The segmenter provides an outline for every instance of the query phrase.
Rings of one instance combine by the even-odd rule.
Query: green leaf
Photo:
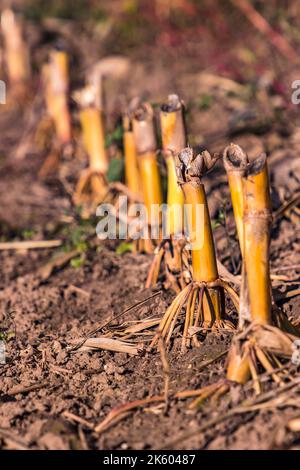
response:
[[[22,233],[22,235],[24,239],[25,240],[29,240],[33,238],[35,234],[33,230],[24,230]]]
[[[76,250],[77,248],[80,252],[84,252],[88,250],[88,243],[84,241],[83,241],[76,243]]]
[[[212,220],[211,222],[212,230],[214,230],[220,226],[221,225],[219,220]]]
[[[128,252],[132,252],[133,248],[133,246],[131,242],[126,242],[124,241],[118,246],[116,250],[116,254],[121,255]]]
[[[74,268],[79,268],[84,264],[85,260],[85,258],[81,256],[80,257],[74,258],[70,261],[70,265]]]
[[[8,342],[13,339],[15,338],[15,332],[13,331],[9,331],[6,336],[6,341]]]
[[[199,109],[204,110],[208,109],[212,106],[213,102],[213,98],[211,95],[207,94],[202,94],[199,100],[199,105],[198,103]]]
[[[115,158],[111,160],[110,161],[109,166],[107,174],[107,178],[108,182],[114,182],[121,181],[122,179],[124,168],[124,160],[120,158]]]
[[[123,129],[121,125],[119,125],[114,131],[106,136],[105,145],[107,147],[108,147],[114,143],[116,143],[117,144],[122,142],[123,134]]]

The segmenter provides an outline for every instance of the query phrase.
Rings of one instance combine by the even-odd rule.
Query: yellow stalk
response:
[[[176,170],[174,156],[186,147],[186,135],[183,117],[183,105],[180,101],[177,95],[170,95],[166,104],[161,107],[160,118],[162,138],[162,145],[167,168],[168,182],[167,205],[168,205],[166,221],[166,233],[168,237],[177,233],[182,233],[183,225],[183,212],[184,198],[182,190],[177,181]]]
[[[68,57],[66,53],[67,52],[55,50],[50,53],[50,59],[48,67],[44,69],[46,81],[46,101],[49,113],[53,120],[55,127],[57,136],[60,143],[63,144],[70,142],[71,138],[71,118],[68,103],[69,77]]]
[[[201,172],[205,166],[212,166],[214,163],[207,151],[194,158],[192,150],[188,147],[180,153],[181,166],[178,167],[178,174],[181,175],[179,181],[183,190],[186,206],[187,204],[187,215],[189,231],[189,235],[192,251],[192,273],[194,281],[200,283],[211,283],[218,280],[218,273],[214,243],[208,206],[204,186],[201,180]],[[203,297],[203,313],[205,323],[212,323],[215,319],[220,321],[221,315],[220,288],[208,288],[208,294]],[[212,305],[216,318],[212,319]]]
[[[246,351],[241,349],[238,344],[238,342],[233,342],[228,356],[227,373],[227,379],[238,383],[245,384],[250,378],[251,373],[249,356],[249,352],[247,347]]]
[[[108,160],[105,148],[105,141],[101,111],[91,106],[80,110],[80,120],[82,128],[84,144],[89,158],[89,164],[91,172],[106,174],[108,167]]]
[[[155,268],[151,268],[147,279],[146,286],[147,287],[156,285],[161,262],[165,264],[165,277],[166,275],[165,287],[171,287],[177,294],[186,284],[186,280],[183,273],[184,259],[186,255],[185,244],[185,239],[183,238],[184,204],[184,196],[181,188],[177,181],[175,158],[176,154],[186,146],[186,138],[183,117],[183,104],[179,99],[177,95],[169,95],[167,102],[161,106],[160,117],[162,140],[162,153],[166,162],[168,179],[167,208],[164,221],[165,223],[162,238],[170,240],[161,249],[163,255],[159,258],[156,254],[154,261]]]
[[[186,147],[186,134],[183,115],[183,109],[184,111],[183,103],[179,99],[177,95],[169,95],[167,103],[163,104],[161,108],[160,117],[162,137],[162,146],[164,150],[169,150],[176,154]]]
[[[138,159],[138,165],[141,177],[142,189],[144,203],[148,214],[148,221],[156,225],[160,225],[160,216],[153,209],[153,205],[161,205],[163,201],[160,176],[157,162],[156,151],[156,142],[153,118],[153,110],[149,103],[144,103],[134,111],[133,130],[135,143]],[[154,218],[151,221],[151,212]]]
[[[137,154],[135,144],[133,131],[130,127],[129,118],[125,117],[124,120],[124,125],[123,141],[125,157],[125,178],[126,184],[130,191],[135,194],[139,197],[141,193],[140,175],[138,169]]]
[[[70,142],[71,138],[71,126],[69,109],[68,108],[67,97],[63,95],[58,96],[53,96],[52,99],[53,118],[57,136],[60,143],[63,144]]]
[[[271,324],[271,289],[269,265],[269,250],[270,236],[271,208],[267,164],[265,155],[262,155],[252,162],[243,181],[244,203],[244,255],[250,306],[251,319],[260,324]]]
[[[27,84],[30,79],[30,66],[29,51],[23,37],[22,24],[11,9],[6,9],[2,12],[1,19],[1,27],[3,34],[5,50],[5,57],[8,75],[10,83],[15,86]]]
[[[184,196],[182,190],[178,184],[177,180],[175,164],[173,155],[171,154],[167,155],[165,152],[165,157],[167,168],[168,189],[167,194],[167,202],[166,225],[166,235],[169,236],[176,234],[182,233],[183,229],[183,216]]]
[[[261,155],[246,166],[242,180],[243,202],[243,252],[244,256],[243,273],[243,279],[241,291],[241,299],[244,303],[245,309],[242,313],[242,301],[240,305],[240,315],[247,313],[243,319],[252,322],[249,329],[233,342],[228,359],[227,378],[240,383],[244,383],[252,376],[256,393],[260,393],[261,387],[258,376],[258,365],[262,366],[278,384],[282,383],[280,376],[273,369],[281,365],[276,356],[281,354],[285,357],[289,355],[285,349],[284,343],[289,343],[290,339],[288,334],[275,327],[271,327],[272,319],[272,300],[269,263],[269,256],[271,213],[271,205],[266,155]],[[274,338],[266,340],[268,328],[274,328],[268,332],[274,332]],[[268,352],[268,344],[272,344],[271,352]],[[266,349],[263,345],[262,337],[265,341]],[[290,331],[288,326],[286,332]]]
[[[243,221],[242,243],[243,263],[243,278],[240,309],[240,320],[251,320],[262,325],[271,323],[271,289],[269,267],[269,252],[271,209],[268,175],[266,158],[264,154],[250,164],[243,170],[242,187],[243,201],[242,205]],[[249,343],[238,347],[238,341],[231,346],[227,370],[227,378],[240,383],[245,383],[250,377],[253,365],[249,356]],[[232,200],[239,201],[239,196]],[[250,319],[248,311],[250,309]]]
[[[158,332],[150,344],[151,349],[160,337],[165,338],[166,344],[168,344],[181,311],[185,304],[185,320],[182,343],[182,352],[193,343],[199,346],[199,342],[195,336],[190,337],[190,327],[211,328],[233,328],[232,323],[225,317],[224,304],[225,288],[232,298],[232,293],[224,281],[219,279],[211,224],[204,186],[201,180],[203,175],[211,169],[218,157],[211,157],[208,151],[194,157],[192,149],[186,147],[176,156],[176,171],[178,182],[182,188],[184,196],[191,249],[192,263],[192,281],[180,291],[164,315],[158,328]]]
[[[139,156],[139,167],[141,176],[141,180],[143,185],[143,198],[147,211],[150,221],[151,209],[153,205],[158,205],[162,204],[162,197],[161,184],[160,177],[157,164],[156,153],[155,151],[151,151]]]
[[[81,173],[74,197],[75,204],[87,203],[91,209],[108,195],[109,190],[106,179],[106,174],[108,170],[109,163],[105,147],[105,136],[103,122],[102,111],[97,105],[96,98],[99,92],[98,88],[92,85],[88,85],[72,94],[79,107],[79,114],[82,131],[83,143],[89,159],[89,168]],[[87,208],[87,215],[90,210]]]
[[[231,196],[232,204],[238,236],[242,256],[244,247],[243,236],[243,219],[244,211],[243,207],[244,203],[243,196],[243,185],[242,180],[248,161],[247,155],[238,145],[230,144],[224,151],[224,164],[228,179]]]
[[[208,283],[218,280],[218,275],[215,251],[210,218],[204,186],[201,182],[196,185],[192,183],[186,183],[182,185],[185,201],[189,208],[187,214],[190,240],[192,247],[192,273],[194,281]],[[209,292],[210,297],[217,320],[221,320],[221,312],[219,288],[211,288]],[[205,322],[211,323],[212,319],[211,310],[207,296],[203,297],[203,313]],[[197,226],[197,216],[199,220],[198,208],[202,208],[203,214],[203,218],[198,228]],[[200,237],[204,240],[199,240],[199,227],[202,231]]]
[[[211,282],[216,280],[218,276],[215,251],[212,233],[211,224],[207,201],[204,186],[201,182],[197,186],[190,182],[182,185],[186,204],[191,206],[189,211],[188,209],[188,221],[190,240],[192,247],[192,256],[193,278],[195,282]],[[200,227],[197,227],[197,216],[199,218],[199,211],[197,215],[198,208],[202,208],[203,212],[203,219],[200,224]],[[203,243],[199,238],[198,229],[204,230],[200,238],[203,238]]]

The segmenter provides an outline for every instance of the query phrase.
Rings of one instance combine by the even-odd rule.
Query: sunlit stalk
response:
[[[267,164],[265,155],[262,155],[249,165],[243,181],[244,189],[244,255],[249,295],[250,309],[251,319],[255,322],[262,324],[271,324],[271,288],[269,262],[270,228],[271,220],[271,207]]]
[[[211,223],[205,190],[204,186],[201,180],[201,172],[200,159],[192,158],[192,149],[186,149],[184,157],[182,152],[181,156],[182,162],[185,157],[188,162],[186,166],[183,164],[181,174],[182,178],[180,182],[188,209],[187,213],[188,219],[189,235],[192,249],[191,253],[192,259],[192,274],[194,282],[203,283],[211,283],[218,279],[218,275],[215,250],[212,232]],[[203,302],[203,312],[205,323],[210,326],[214,320],[214,316],[217,321],[221,320],[220,288],[208,288],[210,301],[206,295]],[[208,152],[206,157],[209,158]]]
[[[177,95],[169,95],[167,102],[161,106],[160,115],[160,123],[162,139],[162,154],[165,160],[167,168],[167,209],[165,215],[163,236],[164,240],[163,244],[155,254],[154,258],[149,271],[145,287],[156,286],[162,265],[165,273],[164,286],[167,288],[171,287],[177,294],[183,288],[190,277],[188,263],[188,253],[185,247],[186,241],[183,235],[183,230],[184,196],[181,188],[177,181],[175,162],[175,158],[178,152],[186,146],[186,135],[183,116],[184,108],[183,104],[179,99]]]
[[[243,238],[243,224],[244,208],[243,185],[243,179],[248,161],[248,158],[246,154],[238,145],[232,144],[225,148],[223,156],[224,164],[227,174],[232,204],[241,252],[243,254],[244,243]]]
[[[238,202],[242,208],[243,218],[242,236],[240,240],[243,256],[243,279],[241,299],[249,305],[240,306],[249,310],[248,325],[250,320],[255,325],[270,325],[272,321],[271,311],[272,307],[270,274],[269,267],[269,256],[271,213],[271,207],[268,174],[266,156],[262,155],[250,163],[241,165],[241,158],[233,160],[239,163],[242,174],[242,189],[243,199],[241,204],[239,195],[234,192],[232,194],[233,205]],[[241,340],[237,339],[233,343],[228,358],[227,379],[241,383],[245,383],[251,376],[255,382],[255,389],[259,393],[260,387],[257,370],[257,362],[268,370],[272,370],[272,365],[268,361],[262,349],[257,346],[254,334]],[[232,149],[227,149],[227,155],[232,161],[233,155],[228,154],[235,149],[235,156],[244,157],[239,148]],[[243,321],[243,328],[248,327]]]
[[[96,90],[93,85],[89,85],[84,88],[73,95],[79,106],[79,114],[82,132],[84,147],[87,153],[89,161],[89,168],[83,172],[78,183],[75,195],[75,201],[78,203],[82,202],[87,198],[92,204],[96,204],[102,200],[108,191],[108,186],[106,180],[106,175],[109,164],[105,146],[105,138],[103,122],[102,110],[96,106]]]
[[[161,216],[159,211],[159,207],[163,201],[161,183],[157,159],[157,148],[154,124],[153,115],[153,109],[149,103],[142,103],[135,111],[133,117],[133,130],[135,143],[138,159],[138,165],[141,177],[143,200],[146,208],[149,224],[159,227],[161,222]]]
[[[204,332],[211,328],[216,329],[223,328],[234,329],[233,325],[226,315],[225,308],[225,289],[237,308],[236,294],[226,282],[219,278],[210,217],[202,178],[213,166],[218,158],[212,157],[206,151],[194,157],[192,149],[186,147],[178,155],[176,162],[176,174],[183,191],[187,213],[188,231],[192,260],[192,281],[180,291],[167,310],[162,318],[156,334],[151,343],[150,347],[157,343],[159,337],[163,337],[168,345],[183,307],[185,310],[185,317],[182,342],[182,352],[192,344],[199,346],[199,342],[196,336],[192,332],[198,329]]]
[[[123,135],[123,141],[125,160],[125,181],[127,186],[131,192],[139,197],[141,196],[141,184],[139,171],[138,167],[137,154],[131,122],[129,116],[125,115],[123,119],[123,126],[124,130]]]
[[[21,19],[10,9],[4,9],[1,15],[1,29],[3,34],[4,46],[4,53],[9,83],[14,91],[22,93],[25,91],[29,84],[31,72],[29,50],[24,38],[22,23]]]
[[[186,147],[186,136],[183,113],[183,105],[177,95],[169,95],[167,103],[162,105],[160,113],[160,118],[163,154],[166,162],[168,179],[167,206],[166,231],[168,236],[183,232],[183,212],[184,198],[182,190],[177,181],[175,162],[175,157],[182,149]]]
[[[68,56],[66,52],[61,50],[52,50],[49,56],[49,64],[44,69],[45,96],[48,112],[54,122],[57,139],[61,145],[66,144],[71,141],[72,136],[71,127],[71,117],[68,103],[69,81],[69,71]]]

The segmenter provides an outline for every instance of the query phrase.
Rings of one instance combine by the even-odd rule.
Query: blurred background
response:
[[[299,222],[300,148],[299,104],[292,102],[293,80],[300,80],[300,0],[292,0],[0,0],[0,77],[7,85],[7,103],[0,106],[0,244],[0,340],[17,331],[16,337],[6,346],[10,359],[1,370],[0,445],[5,440],[5,448],[78,449],[125,449],[159,448],[184,430],[196,429],[217,413],[224,415],[228,403],[225,399],[211,416],[208,400],[194,413],[179,401],[170,408],[164,404],[137,413],[103,435],[95,435],[89,430],[119,404],[162,393],[163,372],[166,386],[169,373],[155,354],[129,360],[126,355],[69,354],[67,347],[86,335],[109,331],[108,318],[113,319],[112,328],[117,330],[120,322],[160,317],[171,302],[172,293],[160,290],[149,297],[144,288],[152,257],[136,253],[132,240],[100,242],[95,236],[97,220],[94,209],[90,218],[86,218],[74,198],[82,178],[89,169],[89,157],[78,104],[73,94],[86,85],[95,65],[100,73],[104,99],[101,108],[105,130],[100,149],[108,158],[104,189],[107,197],[111,183],[125,183],[122,115],[131,99],[140,96],[150,101],[156,113],[157,136],[160,140],[158,112],[162,102],[175,92],[185,102],[188,143],[198,151],[205,149],[220,156],[230,141],[239,144],[252,157],[267,153],[274,212],[297,196],[297,205],[273,227],[270,261],[275,285],[281,288],[280,299],[295,284],[299,284],[300,238]],[[263,449],[299,448],[299,431],[292,436],[287,427],[288,419],[297,417],[293,406],[289,406],[285,415],[281,404],[290,403],[283,395],[283,401],[262,409],[255,419],[253,412],[216,426],[214,432],[199,432],[186,443],[188,449],[210,448]],[[231,206],[227,176],[221,159],[204,179],[218,258],[233,275],[240,272],[241,258]],[[181,390],[201,387],[223,377],[225,365],[219,360],[229,346],[230,336],[223,333],[209,336],[199,349],[180,356],[177,347],[170,354],[170,387],[176,381]],[[12,59],[22,43],[12,67],[20,72],[19,62],[26,62],[26,77],[14,84],[9,73],[8,44],[12,45]],[[70,72],[50,73],[51,54],[69,59]],[[289,317],[299,319],[299,296],[284,300],[284,310]],[[235,386],[230,395],[230,412],[247,395]],[[156,153],[163,184],[166,190],[166,165],[159,151],[162,143],[158,140]],[[63,141],[58,139],[58,129],[64,131],[67,123],[71,131]],[[20,12],[14,34],[11,27],[15,16],[7,8]],[[41,240],[45,248],[36,249]]]
[[[283,179],[289,188],[299,187],[297,155],[300,148],[299,105],[292,103],[292,82],[300,77],[299,53],[300,49],[300,3],[296,0],[271,0],[267,2],[250,0],[109,0],[71,0],[46,2],[40,0],[1,1],[1,8],[13,7],[24,17],[24,33],[30,52],[33,70],[32,87],[37,97],[40,91],[41,71],[52,47],[61,46],[69,53],[71,89],[70,100],[75,128],[79,128],[72,92],[83,85],[93,66],[97,63],[104,78],[104,109],[107,146],[111,158],[119,157],[122,152],[122,129],[119,122],[124,108],[131,98],[138,96],[148,99],[156,109],[169,93],[176,93],[184,100],[187,110],[186,119],[190,145],[218,153],[232,140],[241,145],[252,157],[262,151],[271,156],[273,184],[281,186]],[[31,105],[25,112],[17,134],[9,119],[2,117],[1,126],[6,128],[0,146],[0,159],[10,154],[15,158],[31,154],[30,161],[33,165],[37,150],[32,147],[32,134],[29,128],[33,129],[41,116]],[[6,80],[5,62],[0,77]],[[291,160],[288,168],[285,164],[286,158]],[[291,180],[290,167],[294,172]],[[5,187],[3,198],[8,193]]]
[[[223,105],[227,94],[232,98],[229,111],[239,111],[249,102],[259,98],[266,112],[284,107],[295,109],[291,102],[291,82],[300,77],[300,71],[297,65],[300,40],[300,3],[296,0],[272,0],[268,2],[248,0],[146,0],[70,0],[45,2],[41,0],[2,1],[0,7],[13,6],[23,13],[26,23],[26,37],[30,45],[34,67],[38,71],[45,60],[50,48],[59,42],[67,49],[71,56],[73,87],[80,84],[88,67],[106,57],[117,56],[119,60],[104,65],[111,80],[107,80],[106,89],[107,105],[110,113],[118,109],[121,95],[131,96],[142,93],[156,102],[166,98],[168,92],[178,92],[194,110],[201,110],[204,123],[206,119],[205,111],[209,108],[215,109],[215,116],[204,129],[202,125],[192,127],[192,131],[212,132],[224,127],[227,115]],[[232,80],[222,82],[221,77]],[[271,101],[263,102],[267,95]]]

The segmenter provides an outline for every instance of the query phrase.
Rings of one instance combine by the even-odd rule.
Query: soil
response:
[[[154,403],[133,411],[100,435],[88,427],[100,423],[117,405],[164,393],[164,372],[160,355],[156,351],[136,356],[105,351],[69,351],[68,347],[109,318],[111,328],[123,322],[162,316],[174,295],[164,290],[161,282],[154,290],[143,288],[152,256],[132,253],[117,254],[117,241],[98,241],[95,247],[87,247],[78,263],[68,263],[45,279],[41,278],[39,270],[63,249],[0,251],[0,326],[3,333],[16,333],[6,344],[6,364],[0,367],[0,443],[4,449],[155,449],[167,446],[183,449],[294,449],[300,446],[300,434],[287,431],[286,422],[299,414],[296,404],[235,415],[202,431],[199,427],[232,408],[244,398],[254,394],[252,387],[232,386],[230,393],[216,404],[204,403],[198,410],[189,410],[187,401],[170,399],[169,405]],[[130,72],[107,82],[107,127],[111,133],[116,123],[121,95],[147,94],[157,104],[170,92],[178,92],[188,104],[187,124],[191,145],[219,153],[231,140],[241,145],[253,156],[262,151],[267,151],[271,178],[273,208],[276,209],[300,188],[300,133],[297,121],[298,108],[290,105],[289,95],[274,92],[274,82],[284,71],[285,83],[290,83],[297,71],[279,56],[275,64],[268,62],[260,74],[261,82],[271,76],[271,85],[258,84],[256,93],[249,100],[235,92],[224,92],[224,82],[214,86],[208,75],[229,77],[231,86],[246,93],[251,84],[249,75],[238,76],[243,69],[242,65],[226,69],[222,76],[217,44],[211,37],[209,51],[191,39],[173,44],[171,32],[162,48],[159,40],[151,44],[134,44],[123,51],[121,43],[117,48],[110,35],[102,46],[101,55],[109,56],[117,50],[129,64]],[[38,175],[46,154],[34,145],[32,132],[43,112],[40,107],[12,105],[0,110],[1,139],[0,148],[0,230],[2,241],[17,240],[61,239],[66,250],[73,248],[76,232],[94,233],[97,221],[82,222],[77,216],[69,195],[85,162],[71,155],[62,157],[59,171],[42,180]],[[208,333],[199,348],[193,348],[182,354],[180,350],[180,334],[178,330],[168,354],[171,392],[199,388],[225,377],[225,355],[203,368],[204,363],[227,351],[232,337],[230,333]],[[212,218],[221,222],[214,232],[219,258],[233,274],[239,273],[240,261],[225,173],[220,162],[205,181]],[[289,281],[274,281],[273,290],[283,292],[299,285],[300,243],[299,212],[281,218],[272,229],[271,272],[284,274]],[[40,26],[30,24],[30,35],[37,64],[44,58],[42,52],[52,45],[50,38],[46,43]],[[278,302],[279,307],[294,321],[300,318],[300,295]],[[254,126],[247,121],[242,130],[229,126],[251,111],[255,113]],[[257,50],[257,70],[270,50],[266,44]],[[79,50],[78,38],[68,44],[75,57]],[[245,27],[249,40],[256,44],[259,38]],[[83,30],[82,41],[87,44],[93,39]],[[269,379],[264,387],[276,390],[277,385]],[[100,52],[91,48],[90,64]],[[229,51],[222,58],[228,64],[233,62]],[[67,412],[86,420],[79,423],[74,421]],[[74,61],[71,73],[84,68]],[[264,128],[257,121],[257,116],[269,122]],[[146,299],[144,303],[123,314],[125,310]],[[281,272],[275,270],[290,265],[297,266]],[[33,127],[29,125],[29,113],[33,113]],[[194,435],[180,439],[187,431]]]

